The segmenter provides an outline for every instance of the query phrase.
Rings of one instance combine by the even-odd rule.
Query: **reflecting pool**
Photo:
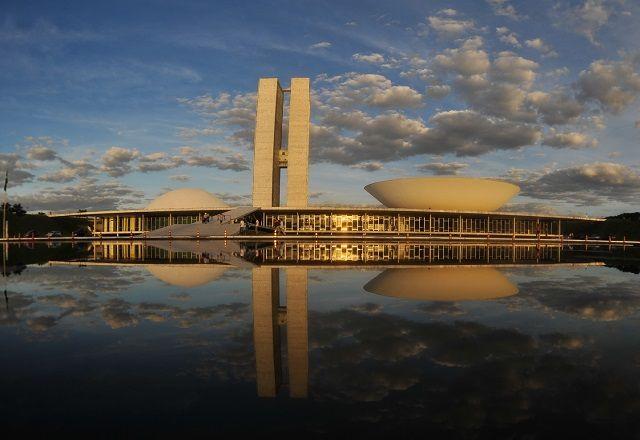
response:
[[[637,248],[582,247],[400,243],[283,242],[259,243],[174,241],[170,242],[113,242],[4,248],[0,310],[1,410],[7,432],[22,433],[153,436],[244,433],[276,434],[303,433],[318,437],[328,436],[495,438],[548,438],[554,436],[636,438],[640,428],[640,255]]]

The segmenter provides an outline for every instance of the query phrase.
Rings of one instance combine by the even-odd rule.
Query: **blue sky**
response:
[[[373,181],[401,176],[454,174],[503,178],[520,184],[522,192],[507,209],[607,215],[637,209],[640,192],[640,103],[640,3],[620,0],[525,1],[278,1],[266,2],[209,1],[45,2],[4,0],[0,13],[0,166],[11,168],[11,198],[34,210],[140,206],[169,188],[202,187],[235,204],[246,204],[251,190],[251,140],[257,78],[276,75],[286,87],[292,75],[312,78],[313,114],[311,182],[312,204],[376,204],[361,187]]]

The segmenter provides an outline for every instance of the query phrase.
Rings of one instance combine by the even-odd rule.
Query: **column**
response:
[[[253,206],[260,207],[270,207],[279,206],[280,196],[280,177],[279,158],[282,136],[283,93],[277,78],[262,78],[259,80],[256,113],[256,122],[254,138],[253,185]]]
[[[287,206],[294,207],[308,207],[308,170],[310,126],[310,87],[309,78],[292,78],[290,90],[289,125],[288,141],[287,200]]]

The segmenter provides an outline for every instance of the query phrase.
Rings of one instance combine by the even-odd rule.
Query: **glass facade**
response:
[[[335,212],[307,209],[303,211],[281,211],[265,210],[248,216],[246,221],[253,224],[255,216],[261,220],[261,226],[274,229],[280,221],[286,233],[303,235],[314,234],[399,234],[438,236],[461,236],[480,237],[488,235],[495,236],[517,236],[521,237],[556,236],[561,235],[561,225],[559,220],[542,217],[510,217],[504,214],[481,214],[381,212],[361,210]],[[139,213],[96,217],[95,234],[116,235],[140,234],[177,224],[191,224],[200,221],[200,213],[182,213],[176,214],[152,213]]]
[[[303,242],[287,241],[271,247],[261,248],[254,248],[252,244],[241,246],[238,255],[258,263],[272,264],[303,263],[320,265],[330,263],[359,264],[401,264],[426,263],[441,264],[466,262],[479,264],[554,261],[559,263],[561,246],[557,245],[479,244],[392,243],[358,242]],[[93,243],[93,258],[97,261],[163,262],[182,263],[203,263],[209,254],[196,246],[188,250],[179,250],[163,249],[136,241],[127,243],[121,242]],[[226,262],[228,256],[216,257],[215,262]]]
[[[557,220],[541,218],[499,217],[495,214],[474,216],[470,215],[442,214],[414,214],[378,213],[374,214],[364,213],[304,213],[292,212],[282,213],[266,212],[264,216],[265,226],[273,228],[281,221],[286,233],[382,233],[450,235],[517,235],[521,236],[552,235],[560,235],[560,226]]]
[[[95,221],[94,233],[97,235],[101,234],[110,235],[123,235],[138,234],[178,224],[191,224],[200,221],[202,213],[184,213],[182,212],[178,214],[152,213],[139,213],[116,215],[109,215],[97,217]],[[216,215],[219,211],[209,211],[210,215]]]

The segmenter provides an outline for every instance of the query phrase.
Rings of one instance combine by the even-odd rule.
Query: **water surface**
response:
[[[8,432],[156,435],[307,432],[315,436],[423,436],[431,434],[460,438],[546,438],[550,436],[636,438],[640,425],[640,289],[637,250],[573,249],[498,246],[482,247],[333,243],[240,245],[184,242],[167,245],[120,244],[62,245],[9,249],[3,280],[5,293],[0,313],[1,409]]]

